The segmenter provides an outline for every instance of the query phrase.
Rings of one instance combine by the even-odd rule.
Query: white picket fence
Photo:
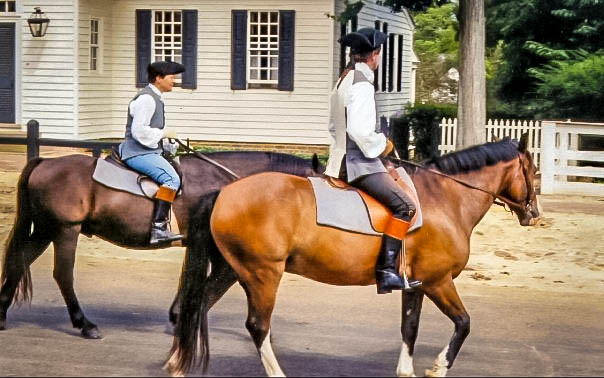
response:
[[[542,126],[541,187],[541,194],[576,194],[604,196],[604,182],[583,182],[582,177],[604,179],[604,167],[590,166],[589,162],[604,163],[604,151],[587,151],[578,149],[580,135],[598,135],[604,138],[604,123],[555,122],[543,120]],[[576,166],[579,161],[583,162],[582,166]]]
[[[604,182],[585,182],[585,178],[591,178],[604,179],[604,167],[588,166],[589,162],[604,163],[604,151],[578,151],[579,135],[598,135],[604,137],[604,123],[593,123],[542,121],[508,120],[489,120],[485,126],[487,141],[491,141],[492,137],[502,138],[508,136],[513,139],[519,140],[522,134],[528,131],[529,135],[528,149],[533,153],[534,160],[541,173],[541,194],[574,194],[604,196]],[[440,123],[441,133],[441,143],[439,147],[441,154],[455,151],[455,147],[457,131],[457,119],[447,119],[443,118]],[[583,162],[581,167],[577,165],[579,161]]]
[[[534,161],[539,165],[541,153],[541,121],[513,120],[491,120],[487,120],[486,129],[486,138],[485,142],[492,141],[493,137],[500,139],[507,137],[518,140],[525,132],[529,132],[529,140],[528,149],[533,153]],[[441,144],[439,144],[439,150],[441,155],[455,150],[457,131],[457,119],[443,118],[440,123],[441,135]]]

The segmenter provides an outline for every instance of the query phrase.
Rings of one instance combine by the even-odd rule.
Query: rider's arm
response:
[[[150,123],[156,107],[155,101],[152,96],[145,94],[140,96],[130,104],[130,113],[133,118],[131,127],[131,131],[133,138],[143,145],[150,148],[157,148],[159,142],[163,136],[163,130],[161,129],[150,127]]]
[[[386,146],[386,138],[384,134],[375,132],[376,124],[376,110],[373,85],[368,82],[363,82],[352,85],[350,95],[349,102],[347,106],[347,131],[350,137],[358,146],[366,157],[371,158],[378,157],[384,150]]]

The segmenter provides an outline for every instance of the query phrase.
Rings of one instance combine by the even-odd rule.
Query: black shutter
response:
[[[152,10],[145,10],[137,9],[136,12],[136,87],[140,88],[144,87],[148,84],[147,69],[148,66],[151,62],[151,51],[152,19]]]
[[[389,43],[385,42],[382,47],[382,61],[381,66],[382,64],[382,77],[381,88],[384,93],[387,89],[387,80],[388,66],[387,68],[388,60],[388,55],[389,51],[388,48],[388,44]],[[386,34],[388,34],[388,23],[384,22],[383,25],[383,29],[382,31]]]
[[[379,74],[380,70],[378,66],[374,72],[374,86],[376,93],[379,89]],[[377,20],[376,20],[374,24],[376,30],[381,30],[381,22]]]
[[[182,14],[183,28],[182,27],[183,32],[182,63],[185,67],[186,71],[182,75],[182,88],[189,89],[196,89],[197,85],[197,50],[198,10],[183,10]]]
[[[391,92],[394,90],[393,73],[394,75],[394,52],[395,34],[390,34],[388,40],[389,48],[388,65],[388,91]]]
[[[358,17],[356,14],[351,20],[351,31],[353,32],[357,31],[358,25]]]
[[[246,89],[247,79],[246,73],[247,55],[247,10],[232,10],[232,51],[231,74],[231,89],[236,90],[241,90]]]
[[[402,91],[402,81],[403,53],[403,48],[404,36],[402,35],[398,35],[398,72],[397,87],[397,91],[400,92]]]
[[[294,91],[294,69],[295,53],[294,49],[295,41],[295,11],[291,10],[280,10],[279,33],[279,57],[278,80],[278,89],[281,91]]]
[[[15,23],[0,23],[0,123],[15,123],[15,64]]]

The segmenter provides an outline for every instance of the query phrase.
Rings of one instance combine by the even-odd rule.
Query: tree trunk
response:
[[[456,144],[459,149],[486,142],[485,124],[486,120],[486,87],[485,64],[485,25],[484,0],[459,0],[460,53],[460,77],[458,95],[458,130]]]

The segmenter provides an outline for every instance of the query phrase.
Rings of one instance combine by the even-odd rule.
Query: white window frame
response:
[[[183,52],[183,13],[181,9],[158,9],[152,11],[152,28],[151,39],[152,43],[151,50],[151,62],[158,61],[166,61],[166,58],[171,58],[168,60],[182,64]],[[156,27],[158,23],[162,26],[162,33],[159,35],[163,38],[169,36],[170,38],[170,45],[166,46],[165,40],[162,41],[162,46],[158,47],[156,39]],[[174,85],[178,87],[182,86],[182,80],[181,75],[177,75],[174,81]],[[166,34],[163,26],[167,24],[173,25],[172,26],[170,34]],[[162,19],[160,22],[156,21],[156,15],[159,11],[162,13]],[[165,20],[165,13],[171,13],[171,21],[167,22]],[[175,15],[180,13],[180,21],[175,21]],[[165,54],[165,50],[172,50],[172,52],[169,56]],[[175,32],[177,24],[180,28],[180,33]],[[163,51],[158,55],[155,51],[159,49]],[[179,42],[175,42],[177,37],[179,38]],[[176,55],[175,51],[180,51],[180,53]]]
[[[88,63],[89,72],[94,73],[102,73],[102,65],[103,61],[102,56],[102,33],[103,29],[102,24],[102,19],[97,17],[91,17],[89,24],[89,65]],[[92,26],[93,22],[96,22],[97,26],[96,36],[97,38],[95,45],[92,41],[92,37],[93,33]],[[93,60],[92,53],[93,49],[96,49],[96,68],[93,70],[92,65]]]
[[[17,13],[17,4],[16,0],[0,0],[0,3],[4,4],[5,8],[4,7],[5,10],[1,12],[0,13],[2,15],[13,15]],[[10,2],[11,3],[15,5],[14,6],[15,10],[11,12],[8,11]]]
[[[279,38],[280,16],[279,10],[248,10],[247,35],[247,49],[246,76],[248,84],[257,85],[267,84],[273,86],[278,85],[279,55]],[[252,50],[261,51],[268,51],[267,60],[267,65],[263,66],[261,63],[263,54],[252,56]],[[258,34],[252,35],[252,13],[258,13],[258,21],[253,25],[258,27]],[[260,72],[263,70],[268,70],[269,74],[267,79],[260,79]],[[268,21],[264,23],[260,21],[262,13],[268,13]],[[261,26],[267,26],[267,30],[268,34],[264,37],[261,33]],[[256,48],[252,48],[252,37],[258,37]],[[271,15],[273,13],[277,15],[277,22],[272,22]],[[257,58],[257,63],[256,67],[252,67],[252,59]],[[256,78],[252,78],[252,70],[258,71]],[[271,34],[271,27],[276,27],[276,34]],[[272,67],[271,60],[276,59],[276,66]],[[261,42],[261,38],[268,38],[265,43]],[[269,45],[264,48],[260,47],[264,44]],[[274,79],[270,78],[274,71]],[[270,41],[273,37],[277,41]]]

